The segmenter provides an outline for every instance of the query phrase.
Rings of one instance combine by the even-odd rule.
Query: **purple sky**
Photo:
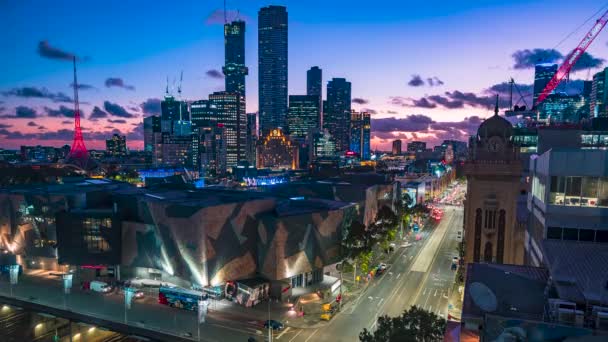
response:
[[[383,1],[383,7],[371,7],[370,2],[341,0],[275,1],[288,7],[289,15],[289,94],[304,94],[306,69],[316,64],[323,69],[324,82],[333,77],[344,77],[352,82],[353,97],[359,99],[353,108],[373,110],[373,148],[386,148],[393,138],[426,140],[433,144],[447,138],[466,139],[482,118],[491,114],[489,97],[497,91],[506,96],[505,88],[495,87],[513,77],[526,94],[533,79],[532,65],[542,57],[554,60],[574,47],[590,27],[595,18],[558,45],[560,41],[600,9],[597,1],[497,1],[426,1],[422,4],[393,0]],[[143,117],[155,111],[157,100],[163,96],[167,75],[172,83],[184,71],[183,93],[186,100],[203,99],[211,92],[223,89],[223,79],[216,74],[223,64],[222,1],[181,1],[176,4],[156,5],[148,1],[107,1],[97,4],[80,1],[27,1],[0,1],[0,20],[5,28],[0,34],[2,75],[0,84],[0,147],[15,148],[22,144],[62,145],[71,142],[71,63],[67,60],[72,53],[79,57],[79,82],[90,87],[79,92],[85,117],[82,122],[89,148],[103,148],[103,139],[117,129],[128,136],[131,148],[141,148],[141,123]],[[247,78],[247,112],[257,111],[257,10],[269,2],[240,0],[228,2],[229,18],[240,9],[240,17],[247,21],[246,61],[251,73]],[[608,32],[602,32],[571,79],[589,79],[607,56]],[[555,48],[559,53],[546,51]]]

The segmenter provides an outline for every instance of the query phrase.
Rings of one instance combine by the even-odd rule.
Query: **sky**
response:
[[[228,19],[239,18],[246,21],[246,63],[250,71],[246,79],[248,112],[257,112],[257,12],[263,5],[285,5],[289,16],[289,94],[305,94],[306,69],[316,65],[322,68],[324,85],[332,77],[344,77],[352,83],[353,109],[370,111],[372,115],[372,149],[388,149],[392,139],[423,140],[434,146],[444,139],[467,140],[484,118],[492,114],[494,93],[501,96],[501,108],[508,104],[508,87],[504,84],[513,76],[529,106],[534,64],[538,62],[560,62],[579,42],[608,4],[587,0],[570,1],[554,0],[413,1],[387,0],[380,2],[337,0],[277,1],[227,0]],[[170,88],[175,92],[183,71],[182,92],[184,100],[203,100],[210,93],[223,90],[223,2],[214,0],[150,1],[70,1],[0,0],[0,22],[6,28],[0,32],[0,141],[0,147],[9,148],[35,144],[59,146],[71,143],[73,134],[72,56],[77,56],[79,92],[85,141],[89,148],[102,149],[106,138],[114,132],[126,133],[130,149],[142,149],[142,119],[158,112],[168,79]],[[608,32],[602,32],[577,65],[564,89],[574,92],[604,66],[608,57]]]

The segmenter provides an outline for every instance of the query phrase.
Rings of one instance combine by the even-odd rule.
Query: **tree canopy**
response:
[[[373,333],[365,329],[358,335],[361,342],[426,342],[442,341],[446,325],[446,321],[432,312],[414,306],[407,310],[400,316],[394,317],[382,316],[378,318],[376,329]]]

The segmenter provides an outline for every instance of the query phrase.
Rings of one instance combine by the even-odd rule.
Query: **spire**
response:
[[[497,116],[499,112],[499,96],[497,93],[496,97],[496,101],[494,113],[495,113],[495,116]]]

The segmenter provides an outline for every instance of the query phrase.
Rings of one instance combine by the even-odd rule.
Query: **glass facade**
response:
[[[289,95],[289,106],[287,122],[288,128],[288,133],[291,138],[299,142],[304,142],[308,134],[315,129],[319,128],[320,122],[320,118],[319,97],[316,95]]]
[[[111,249],[109,244],[106,238],[107,234],[106,230],[110,230],[112,226],[112,222],[111,218],[85,218],[83,222],[83,238],[86,248],[89,253],[98,253],[109,252]]]
[[[324,103],[323,114],[324,115],[323,122],[324,129],[327,129],[335,140],[337,152],[345,152],[349,147],[349,138],[351,118],[351,83],[342,78],[333,78],[327,85],[327,99]]]
[[[549,204],[556,205],[574,206],[595,207],[608,207],[608,177],[566,176],[551,176],[551,182],[549,200]]]
[[[581,134],[581,143],[583,148],[592,149],[608,149],[608,132],[598,133],[600,132],[596,132],[592,134]]]
[[[581,229],[573,228],[552,227],[548,227],[547,232],[547,239],[560,240],[565,240],[578,241],[589,242],[608,243],[608,230]]]

